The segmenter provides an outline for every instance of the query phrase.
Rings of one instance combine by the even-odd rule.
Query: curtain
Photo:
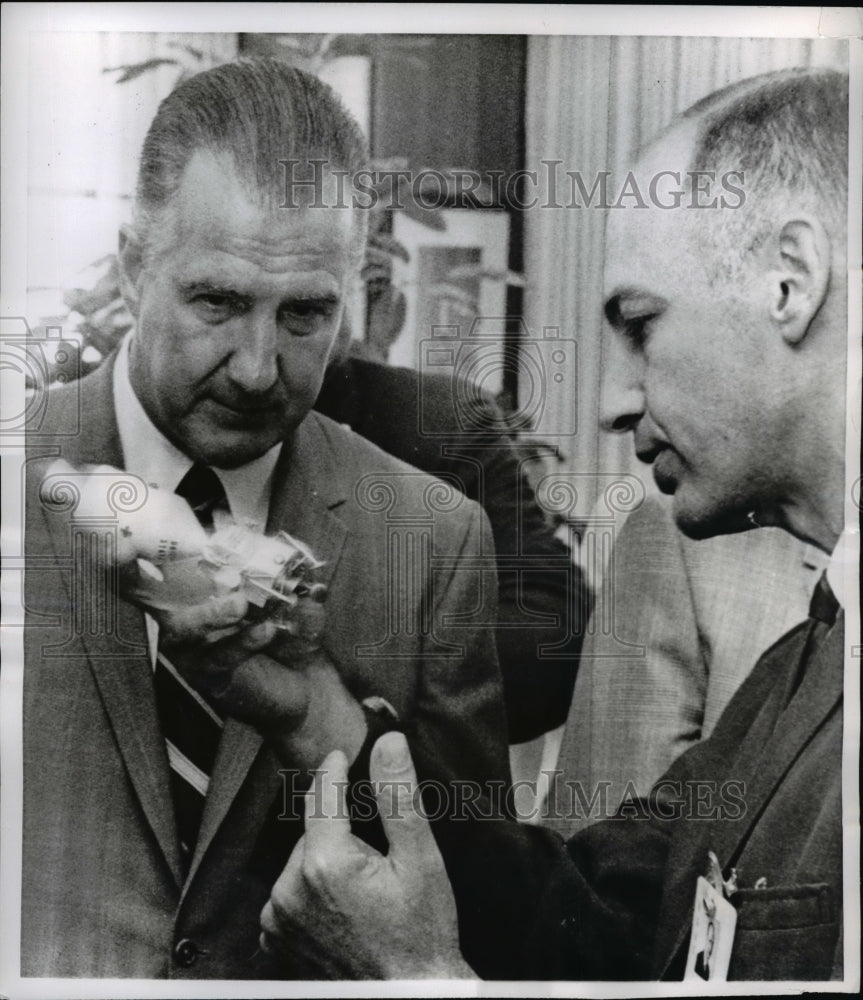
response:
[[[604,212],[597,208],[542,208],[551,202],[543,160],[563,161],[558,171],[578,170],[586,181],[601,171],[612,171],[612,178],[622,178],[640,149],[670,123],[673,116],[707,94],[739,79],[783,67],[825,65],[847,69],[847,43],[837,40],[658,37],[545,36],[529,38],[526,105],[527,167],[538,172],[539,205],[525,216],[525,319],[532,338],[548,327],[558,327],[563,345],[576,352],[577,382],[546,380],[544,406],[535,432],[559,445],[564,463],[553,487],[545,490],[544,503],[571,521],[595,516],[610,518],[638,504],[643,490],[655,490],[650,472],[635,459],[630,435],[602,435],[597,421],[602,363],[601,324],[601,284],[604,244]],[[555,200],[564,205],[569,198],[568,188],[559,183]],[[536,391],[522,376],[522,396]],[[578,429],[571,433],[575,407]]]

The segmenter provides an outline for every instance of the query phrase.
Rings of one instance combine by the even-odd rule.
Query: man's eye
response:
[[[285,306],[281,309],[281,319],[289,328],[292,332],[302,335],[314,333],[331,319],[336,310],[336,304],[330,302],[308,301],[298,301]]]
[[[300,318],[320,317],[327,318],[332,315],[335,308],[334,303],[310,301],[292,303],[284,309],[286,315],[293,316]]]
[[[193,304],[198,311],[206,320],[217,321],[226,319],[238,313],[241,309],[241,304],[235,297],[224,293],[209,292],[197,295],[192,299]]]

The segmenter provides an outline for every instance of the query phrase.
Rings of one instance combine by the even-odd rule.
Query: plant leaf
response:
[[[178,60],[167,58],[154,58],[141,63],[108,68],[102,69],[102,73],[121,72],[121,76],[115,81],[118,84],[127,82],[136,78],[162,65],[178,65]]]
[[[404,210],[406,215],[430,229],[438,231],[446,231],[446,224],[445,220],[437,209],[429,208],[425,208],[416,203],[413,198],[407,198],[404,203]]]
[[[181,50],[187,52],[199,61],[203,60],[205,53],[199,49],[183,43],[175,42],[170,42],[169,47]]]
[[[401,242],[388,234],[382,233],[370,234],[368,243],[368,247],[370,251],[378,250],[389,257],[397,257],[407,263],[410,261],[410,254]]]
[[[477,279],[504,282],[515,287],[525,287],[525,280],[522,274],[507,270],[494,270],[486,269],[477,264],[464,264],[448,269],[447,277],[454,280],[459,279]]]

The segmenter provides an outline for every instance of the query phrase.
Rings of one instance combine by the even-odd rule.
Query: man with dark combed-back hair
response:
[[[254,59],[239,63],[230,63],[193,77],[177,88],[163,101],[144,141],[140,160],[135,204],[136,230],[146,244],[165,233],[157,221],[161,212],[168,209],[183,180],[190,159],[204,151],[229,160],[248,195],[272,208],[286,208],[302,196],[323,208],[322,175],[342,170],[349,179],[369,166],[365,138],[329,88],[317,78],[276,60]],[[359,261],[364,250],[367,215],[361,211],[349,213],[344,203],[343,213],[352,217],[357,237],[354,247]]]
[[[510,876],[502,889],[447,853],[445,866],[417,805],[409,747],[398,733],[382,736],[370,758],[390,853],[373,856],[354,839],[339,812],[346,763],[338,751],[329,756],[316,777],[302,853],[294,851],[262,916],[262,946],[273,953],[290,953],[299,927],[306,947],[341,953],[343,969],[380,976],[593,979],[697,979],[705,913],[713,925],[710,980],[853,980],[843,938],[843,672],[847,653],[844,609],[860,559],[845,528],[845,381],[847,338],[845,190],[848,132],[847,78],[816,70],[773,74],[737,84],[684,115],[643,156],[633,171],[643,189],[662,172],[739,170],[746,203],[735,208],[650,207],[609,213],[604,289],[608,333],[602,417],[607,430],[633,434],[636,450],[672,501],[676,523],[694,539],[773,524],[831,554],[830,565],[812,596],[809,616],[764,653],[721,717],[710,737],[678,758],[646,799],[626,802],[616,818],[592,825],[565,844],[548,831],[492,822],[471,831],[475,842],[485,844],[486,871],[506,864]],[[454,919],[466,896],[484,917],[484,937],[472,937]],[[395,794],[388,779],[397,773],[405,786]]]
[[[324,83],[275,61],[259,60],[218,67],[184,82],[162,103],[143,146],[134,225],[122,228],[119,255],[122,294],[135,322],[130,337],[93,375],[55,391],[51,419],[29,433],[27,535],[21,972],[23,976],[256,979],[322,976],[328,961],[265,954],[258,946],[259,914],[303,826],[298,799],[326,754],[338,747],[361,780],[376,736],[395,727],[407,733],[423,774],[447,795],[458,786],[505,788],[508,781],[506,727],[494,641],[495,601],[491,532],[481,509],[455,490],[388,455],[312,409],[363,253],[366,222],[336,187],[363,167],[367,153],[359,130]],[[278,625],[256,613],[247,587],[218,573],[206,588],[193,572],[180,598],[147,601],[133,582],[160,572],[142,562],[109,559],[120,547],[151,559],[180,549],[198,570],[204,548],[191,547],[191,535],[224,528],[294,537],[321,563],[298,612]],[[71,466],[72,488],[100,498],[104,518],[69,520],[69,509],[41,492],[44,461],[60,454]],[[250,578],[273,575],[270,596],[298,599],[282,547],[235,553],[251,560]],[[158,538],[157,553],[135,548],[142,520],[118,530],[116,515],[131,499],[174,513],[145,526]],[[369,841],[381,840],[376,813],[356,802],[356,828]],[[323,614],[307,602],[328,590]]]

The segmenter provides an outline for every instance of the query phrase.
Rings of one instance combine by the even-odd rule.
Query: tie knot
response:
[[[192,508],[198,519],[205,528],[213,528],[213,511],[217,508],[229,510],[226,494],[219,478],[211,468],[201,463],[195,463],[183,478],[175,490],[176,494],[186,500]]]
[[[809,617],[831,626],[835,623],[839,607],[838,602],[829,584],[826,571],[821,576],[815,588],[810,602]]]

